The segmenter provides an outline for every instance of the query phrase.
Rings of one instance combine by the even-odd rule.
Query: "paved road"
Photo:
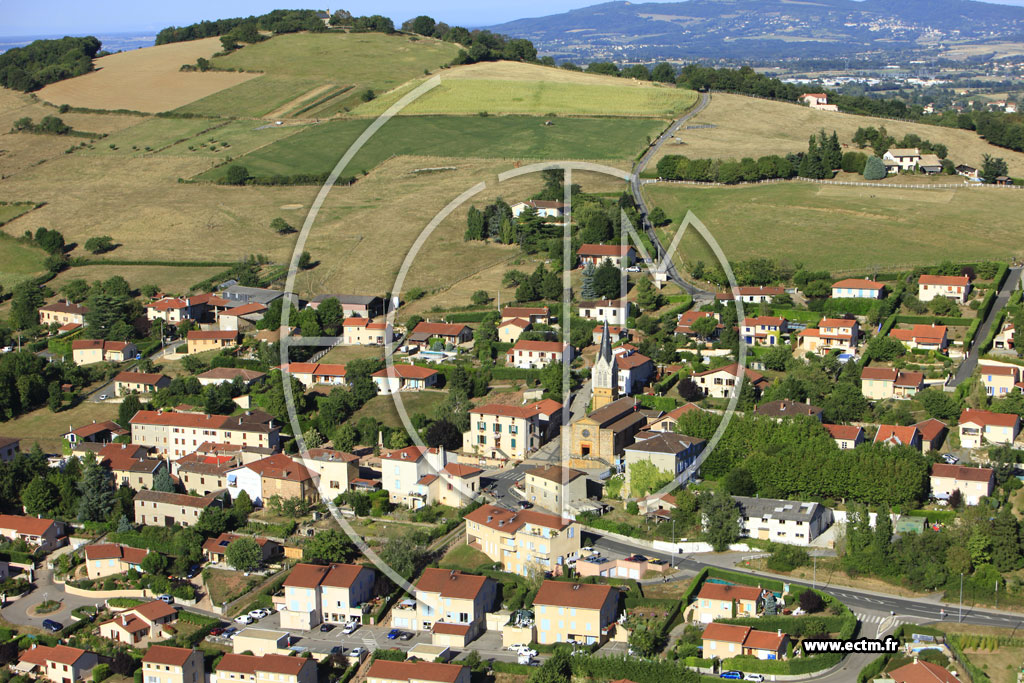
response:
[[[1022,267],[1015,267],[1010,269],[1005,282],[1000,290],[988,315],[979,328],[974,338],[972,347],[968,355],[959,367],[950,386],[955,387],[970,377],[977,366],[983,342],[987,339],[990,330],[994,322],[1007,303],[1009,298],[1020,282]]]
[[[673,123],[648,149],[634,167],[631,182],[631,188],[635,203],[639,207],[643,223],[642,229],[647,233],[658,254],[651,256],[659,263],[663,257],[665,250],[648,218],[649,211],[642,193],[640,175],[665,141],[672,138],[684,123],[702,111],[710,103],[710,94],[705,92],[696,106]],[[713,298],[713,293],[700,289],[683,279],[679,274],[670,258],[667,265],[667,273],[669,280],[681,287],[695,299],[705,300]]]

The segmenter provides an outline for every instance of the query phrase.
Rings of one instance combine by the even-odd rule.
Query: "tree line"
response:
[[[180,27],[172,26],[164,28],[157,33],[155,44],[160,45],[226,35],[240,27],[250,26],[256,30],[269,31],[275,34],[290,33],[301,31],[321,31],[325,29],[323,21],[317,17],[317,12],[313,10],[275,10],[262,15],[203,21]],[[242,28],[243,33],[250,33],[250,28]]]
[[[9,49],[0,55],[0,86],[26,92],[36,90],[48,84],[87,73],[93,69],[92,59],[97,56],[102,42],[92,36],[84,37],[68,37],[50,40],[37,40],[23,47]]]

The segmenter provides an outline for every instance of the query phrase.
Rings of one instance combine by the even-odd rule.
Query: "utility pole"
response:
[[[816,588],[816,563],[817,555],[815,554],[811,557],[813,557],[813,564],[812,585],[812,589]]]
[[[995,583],[995,608],[998,609],[998,590],[999,584],[998,579]]]
[[[673,543],[679,544],[676,537],[674,529],[675,525],[675,520],[673,517],[672,522],[672,535]],[[670,566],[674,569],[674,564],[675,552],[671,557],[671,561]],[[678,545],[677,548],[678,551]]]
[[[963,587],[963,572],[960,575],[960,593],[959,604],[958,619],[958,623],[962,623],[962,609]]]

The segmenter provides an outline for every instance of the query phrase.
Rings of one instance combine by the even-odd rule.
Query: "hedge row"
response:
[[[483,321],[486,317],[495,312],[492,310],[473,312],[451,313],[445,315],[444,317],[447,323],[478,323]]]
[[[858,683],[866,683],[875,680],[889,662],[890,654],[883,654],[874,660],[860,671],[857,679]]]
[[[103,259],[83,259],[76,262],[74,266],[159,266],[182,267],[230,267],[238,264],[237,262],[225,261],[177,261],[143,260]]]
[[[959,317],[947,316],[909,315],[897,315],[897,322],[905,324],[930,324],[934,323],[954,327],[967,327],[971,325],[973,319]]]
[[[997,295],[997,288],[989,290],[977,312],[977,317],[972,323],[964,339],[964,350],[969,349],[974,339],[981,322],[987,317],[993,306]]]
[[[665,412],[669,412],[677,408],[679,403],[676,399],[666,396],[657,396],[645,394],[638,394],[636,397],[637,403],[644,408],[659,410]],[[654,389],[656,393],[665,393],[655,384]],[[673,373],[672,377],[677,377],[678,373]],[[661,383],[666,382],[663,379]]]
[[[910,510],[907,515],[917,517],[924,517],[928,523],[943,523],[948,522],[955,518],[958,513],[954,510]]]
[[[780,580],[757,576],[710,566],[708,569],[708,576],[712,578],[717,578],[734,582],[738,584],[754,586],[760,586],[767,589],[780,592],[784,589],[784,583]]]
[[[700,676],[695,672],[677,663],[659,660],[613,657],[597,657],[577,656],[571,658],[572,673],[574,677],[601,680],[615,680],[626,679],[635,683],[663,683],[668,680],[677,683],[698,683]]]
[[[968,659],[960,646],[957,638],[948,638],[946,641],[954,655],[957,661],[963,665],[972,683],[985,683],[991,680],[989,676]]]
[[[998,313],[985,338],[982,342],[980,349],[980,353],[984,353],[991,349],[994,343],[994,337],[998,335],[1000,332],[1008,312],[1004,309]]]
[[[762,660],[753,655],[739,656],[727,659],[722,662],[723,669],[737,669],[749,673],[755,673],[779,675],[798,675],[816,672],[833,667],[841,662],[843,654],[837,653],[827,653],[802,657],[796,657],[786,660]]]
[[[828,315],[848,314],[859,315],[866,315],[870,313],[872,309],[880,305],[880,299],[845,297],[831,298],[824,301],[821,312]]]

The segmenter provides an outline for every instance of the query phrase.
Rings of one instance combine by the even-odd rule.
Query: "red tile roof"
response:
[[[17,533],[34,536],[42,536],[55,523],[53,519],[41,518],[17,515],[0,514],[0,529],[9,529],[13,530]]]
[[[148,663],[177,666],[183,666],[191,655],[195,650],[191,649],[158,645],[150,645],[141,661]]]
[[[483,576],[467,574],[457,570],[449,570],[437,568],[426,568],[415,585],[417,591],[423,591],[429,593],[439,593],[441,597],[461,599],[475,599],[489,579]]]
[[[845,279],[834,283],[831,288],[856,289],[863,289],[880,290],[885,287],[884,283],[881,283],[870,280],[862,279]]]
[[[749,648],[774,652],[778,652],[787,638],[787,634],[774,632],[758,630],[751,630],[743,644],[745,648]]]
[[[148,550],[111,543],[103,544],[90,544],[85,547],[85,556],[86,560],[108,559],[122,559],[131,564],[141,564],[142,560],[148,555]]]
[[[465,520],[478,523],[491,529],[504,531],[510,534],[514,534],[526,524],[560,530],[568,527],[573,521],[558,516],[531,510],[511,510],[487,503],[466,515]]]
[[[1019,420],[1018,416],[1014,414],[1006,414],[974,409],[965,409],[958,420],[960,425],[971,423],[987,426],[1013,427],[1017,425]]]
[[[723,371],[734,377],[739,377],[738,363],[733,363],[728,365],[700,372],[692,373],[695,376],[702,376],[715,374]],[[754,383],[764,379],[764,376],[759,373],[746,368],[744,373],[747,380]]]
[[[919,278],[919,284],[947,286],[967,286],[970,282],[969,276],[964,275],[960,276],[946,276],[922,274]]]
[[[948,429],[946,424],[934,418],[930,418],[914,425],[920,434],[923,440],[932,441],[938,437],[942,432]]]
[[[160,600],[154,600],[135,607],[131,610],[151,622],[172,616],[177,617],[177,610],[169,605]]]
[[[144,373],[128,371],[122,371],[115,376],[113,381],[118,382],[138,383],[146,385],[154,385],[164,378],[170,379],[161,373]]]
[[[503,319],[510,318],[528,318],[531,316],[545,316],[549,315],[549,309],[547,306],[541,307],[518,307],[506,306],[501,313]]]
[[[893,670],[888,675],[897,683],[961,683],[957,677],[946,669],[936,664],[922,660],[919,660]]]
[[[483,472],[482,468],[456,463],[447,463],[443,469],[444,472],[458,478],[462,478],[474,476]]]
[[[707,581],[702,585],[697,597],[699,599],[706,599],[727,601],[734,600],[741,600],[756,601],[761,597],[762,589],[753,586],[733,585],[720,584]]]
[[[436,370],[419,366],[401,363],[403,364],[394,364],[391,368],[386,367],[372,374],[373,377],[396,377],[404,379],[424,379],[439,374]]]
[[[262,312],[268,310],[268,307],[263,304],[254,302],[231,308],[230,308],[220,313],[220,317],[231,316],[235,317]]]
[[[833,439],[840,440],[856,440],[863,431],[861,427],[854,425],[843,425],[825,424],[824,427],[830,434]]]
[[[952,478],[961,481],[987,482],[993,480],[994,476],[994,470],[988,468],[970,467],[959,465],[953,465],[942,463],[933,463],[931,470],[931,476],[943,478]]]
[[[426,334],[430,336],[449,336],[453,337],[458,336],[469,327],[463,324],[447,323],[440,323],[421,321],[416,326],[411,333],[416,334]]]
[[[372,663],[366,673],[366,678],[405,681],[413,679],[427,681],[434,683],[455,683],[465,667],[460,665],[434,662],[392,661],[381,659],[375,659]]]
[[[312,476],[305,466],[283,453],[279,453],[251,463],[245,466],[258,474],[263,478],[299,482],[312,480]]]
[[[577,249],[577,254],[581,256],[616,257],[623,257],[634,247],[630,246],[597,244],[583,244]]]
[[[298,675],[304,666],[308,663],[312,663],[311,659],[274,654],[268,654],[261,656],[247,655],[228,653],[223,656],[217,667],[217,671],[226,671],[253,674],[257,671],[284,674],[294,676]]]
[[[538,411],[527,406],[523,406],[502,404],[487,404],[472,408],[469,414],[499,416],[528,419],[538,414]]]
[[[1019,368],[1010,366],[979,365],[979,373],[982,375],[1003,375],[1017,378],[1019,374]]]
[[[730,642],[742,644],[751,630],[752,627],[711,622],[704,630],[702,636],[702,640],[710,640],[720,642]]]
[[[534,600],[534,604],[575,608],[600,609],[616,589],[609,585],[593,584],[579,584],[560,581],[544,580]]]
[[[236,340],[238,336],[238,332],[233,330],[190,330],[187,334],[187,340]]]
[[[535,351],[560,353],[566,348],[566,344],[562,342],[552,341],[519,340],[507,353],[510,354],[516,351]]]
[[[419,460],[427,450],[419,446],[414,445],[402,449],[385,452],[381,452],[381,460],[402,461],[415,462]]]
[[[912,426],[880,425],[875,437],[874,443],[887,443],[901,445],[912,445],[918,434],[916,427]]]
[[[527,476],[538,477],[559,484],[568,483],[584,475],[583,472],[569,468],[555,465],[544,465],[546,466],[536,467],[525,472]]]

